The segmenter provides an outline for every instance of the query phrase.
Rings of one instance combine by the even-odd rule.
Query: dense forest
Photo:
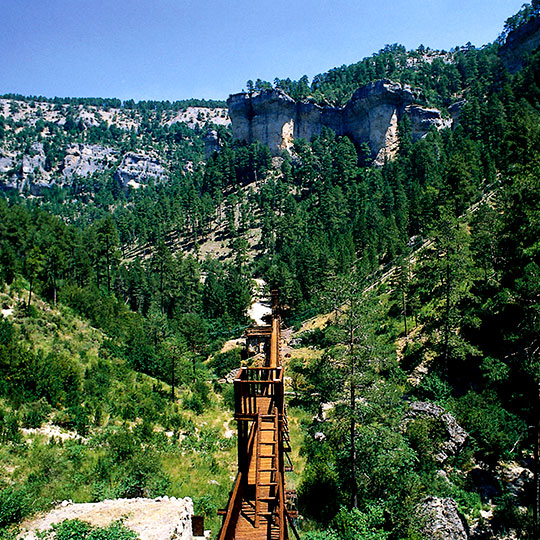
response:
[[[240,336],[247,324],[254,278],[263,278],[269,288],[278,288],[294,333],[293,352],[286,366],[290,378],[289,401],[299,466],[291,481],[297,485],[301,535],[307,540],[423,539],[427,498],[451,499],[468,524],[470,538],[538,538],[538,517],[534,489],[537,482],[540,362],[540,50],[529,55],[522,70],[511,76],[496,54],[507,34],[539,15],[536,1],[507,21],[499,42],[478,49],[470,45],[445,52],[389,46],[371,57],[315,77],[273,82],[293,97],[342,105],[360,85],[386,77],[413,86],[422,102],[444,108],[462,101],[460,119],[452,129],[434,130],[415,143],[406,117],[399,123],[399,154],[379,168],[371,165],[368,150],[328,130],[312,140],[295,140],[293,151],[274,158],[266,146],[233,141],[227,128],[216,125],[221,149],[204,159],[203,129],[159,124],[156,114],[189,106],[221,106],[210,102],[124,102],[93,98],[52,100],[55,105],[113,107],[136,111],[142,118],[137,130],[74,122],[74,110],[63,125],[43,120],[32,125],[0,116],[0,145],[30,149],[35,140],[42,142],[52,171],[60,149],[74,142],[108,145],[124,152],[153,148],[168,155],[169,178],[138,189],[121,189],[112,169],[33,195],[6,188],[0,200],[0,299],[7,316],[0,318],[0,460],[7,471],[0,474],[0,537],[10,539],[22,519],[62,498],[83,501],[165,494],[194,497],[197,511],[208,516],[216,533],[216,510],[226,504],[235,443],[223,434],[223,424],[232,414],[232,387],[221,378],[241,363],[240,349],[221,350],[226,340]],[[29,430],[45,425],[58,425],[77,436],[65,441],[28,440]],[[451,448],[442,412],[452,418],[468,436]],[[504,476],[511,467],[526,478],[518,489]],[[324,314],[324,322],[307,330],[304,320]],[[200,254],[212,237],[217,256]],[[248,88],[265,88],[269,83],[248,81]],[[414,415],[415,407],[440,413]],[[257,230],[255,243],[246,239]]]

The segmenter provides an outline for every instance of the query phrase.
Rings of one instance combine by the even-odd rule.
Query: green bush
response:
[[[299,486],[298,493],[299,510],[305,515],[323,524],[327,524],[337,513],[341,496],[339,485],[339,476],[333,465],[323,460],[312,462],[307,464],[302,477],[302,481]]]
[[[10,486],[0,490],[0,528],[19,522],[22,519],[31,511],[31,498],[25,488]]]
[[[51,411],[51,407],[43,397],[39,401],[28,403],[21,408],[21,422],[24,428],[39,428],[47,419]]]
[[[235,348],[224,353],[218,353],[214,355],[208,363],[208,367],[212,370],[218,378],[222,378],[236,368],[240,367],[241,361],[241,348]]]
[[[455,402],[457,419],[461,426],[465,428],[476,442],[479,451],[485,459],[492,461],[505,457],[525,430],[526,426],[525,422],[513,414],[504,409],[493,392],[485,391],[481,394],[471,391]]]
[[[19,422],[15,414],[11,412],[6,412],[0,409],[0,443],[3,444],[10,442],[18,443],[21,439],[21,433],[19,429]]]
[[[151,450],[147,448],[144,453],[138,452],[126,463],[122,465],[121,477],[115,491],[115,496],[120,498],[153,497],[164,494],[170,486],[170,478],[162,469],[158,458]]]
[[[66,520],[59,524],[55,525],[44,533],[43,538],[50,540],[54,538],[57,540],[136,540],[137,534],[126,527],[121,520],[114,521],[106,527],[95,527],[81,520],[75,519],[73,520]]]
[[[410,421],[407,425],[407,435],[411,447],[417,452],[419,459],[419,465],[421,469],[428,470],[432,468],[436,465],[433,460],[433,456],[437,453],[439,448],[446,438],[446,431],[443,420],[437,418],[419,418]]]
[[[437,401],[441,401],[450,397],[451,393],[451,387],[447,382],[442,380],[436,373],[432,372],[425,376],[417,389],[418,398]]]

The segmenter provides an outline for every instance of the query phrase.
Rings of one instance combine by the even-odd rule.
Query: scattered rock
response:
[[[531,469],[525,467],[514,461],[507,463],[501,463],[497,466],[496,471],[497,478],[501,481],[506,490],[515,497],[518,497],[524,493],[526,485],[532,483],[534,475]]]
[[[235,368],[224,377],[225,382],[229,383],[233,383],[239,373],[240,373],[241,369],[242,368]]]
[[[62,167],[62,173],[65,178],[72,178],[73,176],[86,177],[96,172],[108,169],[116,158],[117,154],[116,150],[99,145],[73,144],[67,148]]]

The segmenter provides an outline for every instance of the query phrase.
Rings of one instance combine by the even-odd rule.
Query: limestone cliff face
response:
[[[159,182],[164,181],[168,178],[166,170],[160,162],[157,156],[143,153],[127,152],[123,157],[122,161],[115,173],[115,177],[122,187],[130,186],[136,189],[142,185],[146,185],[150,181]]]
[[[522,66],[523,60],[526,55],[531,53],[540,46],[540,17],[536,17],[509,34],[504,45],[500,48],[499,53],[501,60],[510,73],[516,73]]]
[[[301,138],[309,139],[313,136],[319,134],[324,126],[330,124],[336,124],[336,131],[340,131],[340,109],[324,108],[309,102],[297,102],[282,91],[275,89],[247,94],[243,93],[231,95],[227,102],[232,123],[232,132],[235,139],[251,142],[258,141],[268,145],[275,154],[284,149],[290,149],[294,139]]]
[[[409,116],[412,126],[412,135],[415,140],[425,135],[433,125],[438,129],[451,125],[451,120],[442,118],[439,110],[427,109],[414,104],[414,95],[409,87],[387,80],[381,80],[367,85],[357,90],[345,107],[341,108],[320,106],[311,102],[297,102],[280,90],[267,90],[248,94],[244,93],[236,94],[229,97],[228,104],[234,138],[250,142],[259,141],[268,145],[273,153],[278,154],[282,149],[290,150],[294,139],[301,138],[310,139],[321,132],[324,127],[330,128],[339,135],[348,135],[357,146],[367,142],[376,163],[382,163],[387,158],[392,158],[397,151],[399,145],[397,125],[405,113]]]

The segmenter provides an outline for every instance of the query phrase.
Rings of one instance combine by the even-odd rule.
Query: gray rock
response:
[[[427,497],[418,508],[418,514],[422,523],[422,535],[425,540],[466,540],[469,538],[467,522],[463,516],[459,513],[456,502],[449,498]]]
[[[13,156],[4,151],[0,149],[0,173],[7,173],[12,170],[15,165],[15,161]]]
[[[446,118],[442,117],[440,111],[434,108],[427,108],[417,105],[410,105],[406,107],[405,111],[411,121],[412,131],[412,137],[413,141],[419,140],[421,138],[433,127],[439,130],[452,127],[453,122],[452,118]]]
[[[221,148],[222,144],[217,131],[213,129],[209,129],[206,133],[203,138],[205,145],[205,159],[209,160],[208,159],[214,152],[218,152]]]
[[[234,94],[230,96],[227,102],[232,123],[233,138],[250,142],[258,141],[269,146],[274,155],[292,148],[294,139],[303,138],[309,140],[314,136],[319,135],[324,127],[330,128],[339,135],[348,135],[357,146],[367,142],[376,163],[383,163],[385,158],[391,158],[396,154],[399,145],[398,132],[398,123],[404,115],[408,115],[411,120],[414,141],[422,137],[434,126],[438,129],[451,126],[451,120],[443,118],[437,109],[428,109],[413,104],[415,97],[409,86],[386,80],[381,80],[369,84],[357,90],[344,108],[325,106],[323,107],[311,102],[297,102],[279,89],[266,90],[258,92]]]
[[[111,167],[117,155],[117,151],[111,148],[104,147],[99,145],[74,144],[67,148],[62,167],[62,174],[66,179],[70,179],[74,176],[85,177],[89,176],[97,172],[105,170]]]
[[[499,51],[499,55],[503,64],[512,73],[519,71],[523,65],[523,61],[525,56],[531,53],[540,46],[540,17],[536,17],[531,20],[508,35],[504,44]]]
[[[120,165],[115,173],[115,177],[123,187],[130,186],[137,188],[148,183],[151,180],[158,182],[164,181],[168,178],[166,170],[156,157],[146,154],[129,152],[124,155]]]
[[[461,115],[462,110],[465,104],[467,103],[466,100],[461,100],[459,101],[454,103],[448,107],[448,111],[451,116],[452,120],[452,125],[455,126],[459,120]]]
[[[233,383],[236,378],[237,377],[241,370],[241,368],[236,368],[232,370],[232,371],[225,375],[224,380],[228,383]]]
[[[469,434],[457,423],[454,417],[440,406],[436,404],[428,402],[412,402],[407,415],[407,419],[424,417],[428,417],[441,420],[444,424],[448,439],[441,446],[438,453],[433,456],[438,462],[444,462],[449,456],[459,453]]]

